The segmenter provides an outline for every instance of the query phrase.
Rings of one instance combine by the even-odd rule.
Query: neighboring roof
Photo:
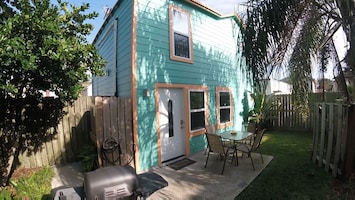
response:
[[[222,15],[217,11],[195,0],[181,0],[191,5],[201,9],[211,14],[217,18],[221,19],[228,18],[234,18],[234,19],[239,25],[244,27],[244,24],[242,19],[237,13],[233,14]],[[95,37],[92,43],[95,43],[99,35],[102,33],[103,29],[105,26],[109,21],[115,11],[116,11],[123,0],[117,0],[116,4],[114,6],[111,11],[107,16],[105,20]]]
[[[286,77],[278,81],[281,81],[286,83],[291,84],[291,77],[289,76],[287,77]]]

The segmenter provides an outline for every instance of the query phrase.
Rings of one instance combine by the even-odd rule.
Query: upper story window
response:
[[[170,59],[174,60],[191,63],[193,63],[193,58],[192,39],[191,32],[190,13],[174,6],[170,5]]]
[[[233,106],[232,99],[232,94],[229,88],[221,87],[217,87],[217,93],[216,97],[217,107],[218,127],[221,128],[229,126],[231,126],[233,121],[233,109],[232,104]]]

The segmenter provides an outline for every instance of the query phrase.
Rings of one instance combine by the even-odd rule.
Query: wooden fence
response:
[[[131,98],[100,97],[95,97],[95,119],[96,131],[91,135],[91,139],[95,142],[98,149],[98,161],[100,166],[116,165],[121,164],[131,164],[134,168],[134,147],[132,129],[132,113]],[[120,149],[114,146],[116,141],[120,145]],[[119,151],[123,152],[119,155]],[[121,160],[121,163],[118,162]]]
[[[312,161],[316,163],[319,167],[324,167],[325,171],[331,170],[333,177],[343,173],[345,161],[346,146],[348,129],[349,107],[348,105],[339,104],[333,103],[315,103],[313,111],[314,126],[313,131],[313,144]]]
[[[270,109],[266,114],[268,117],[268,125],[270,129],[275,130],[284,130],[288,131],[292,130],[305,131],[310,131],[312,127],[311,126],[311,117],[306,117],[301,114],[292,104],[292,95],[273,95],[275,96],[270,96],[267,103],[271,104]]]
[[[55,139],[43,144],[39,151],[30,155],[28,152],[23,152],[19,157],[21,163],[20,167],[31,168],[57,164],[64,164],[79,160],[78,156],[82,151],[84,146],[92,142],[97,146],[99,165],[108,165],[103,159],[102,144],[108,137],[117,139],[122,148],[122,162],[127,163],[132,160],[133,156],[132,146],[133,142],[132,135],[131,98],[103,97],[91,97],[83,96],[74,102],[73,106],[69,106],[64,109],[67,113],[57,127],[57,132]],[[106,158],[111,160],[113,155],[117,153],[115,152]],[[53,129],[48,131],[53,133]]]

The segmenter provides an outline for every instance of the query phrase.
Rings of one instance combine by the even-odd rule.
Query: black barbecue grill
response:
[[[63,200],[67,199],[74,200],[78,199],[97,200],[105,200],[128,199],[146,198],[156,191],[168,185],[167,181],[159,175],[153,172],[148,172],[141,174],[136,174],[134,169],[128,165],[126,166],[112,166],[101,168],[91,172],[89,172],[84,175],[84,182],[82,187],[65,187],[59,188],[53,192],[55,200]]]
[[[84,189],[86,196],[87,200],[106,199],[120,199],[118,198],[137,196],[141,194],[140,190],[141,190],[137,176],[134,171],[132,167],[128,166],[122,166],[124,167],[116,166],[112,166],[108,167],[102,168],[101,169],[86,173],[84,176]]]
[[[55,189],[53,192],[55,200],[78,200],[82,199],[93,200],[105,200],[128,199],[136,199],[141,196],[144,199],[156,191],[168,185],[167,181],[159,175],[153,172],[148,172],[137,175],[134,168],[129,165],[110,166],[101,168],[84,174],[84,179],[83,186],[79,187],[70,187],[66,186]],[[122,152],[117,139],[110,137],[103,142],[102,149],[103,154],[102,156],[106,162],[114,165],[118,160],[121,165],[121,156]],[[114,159],[113,155],[116,150],[119,156]],[[110,161],[108,154],[112,154]]]

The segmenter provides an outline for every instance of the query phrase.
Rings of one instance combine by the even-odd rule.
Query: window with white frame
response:
[[[217,89],[217,103],[218,121],[218,125],[221,126],[227,126],[231,125],[232,121],[232,115],[233,117],[232,108],[232,95],[229,89],[229,88],[220,87],[218,88]]]
[[[186,62],[192,63],[193,61],[192,42],[190,20],[190,13],[171,5],[170,8],[170,59]]]
[[[201,90],[194,90],[189,91],[189,103],[190,123],[190,127],[191,131],[194,131],[202,129],[205,127],[205,117],[206,113],[205,100],[205,92]]]

